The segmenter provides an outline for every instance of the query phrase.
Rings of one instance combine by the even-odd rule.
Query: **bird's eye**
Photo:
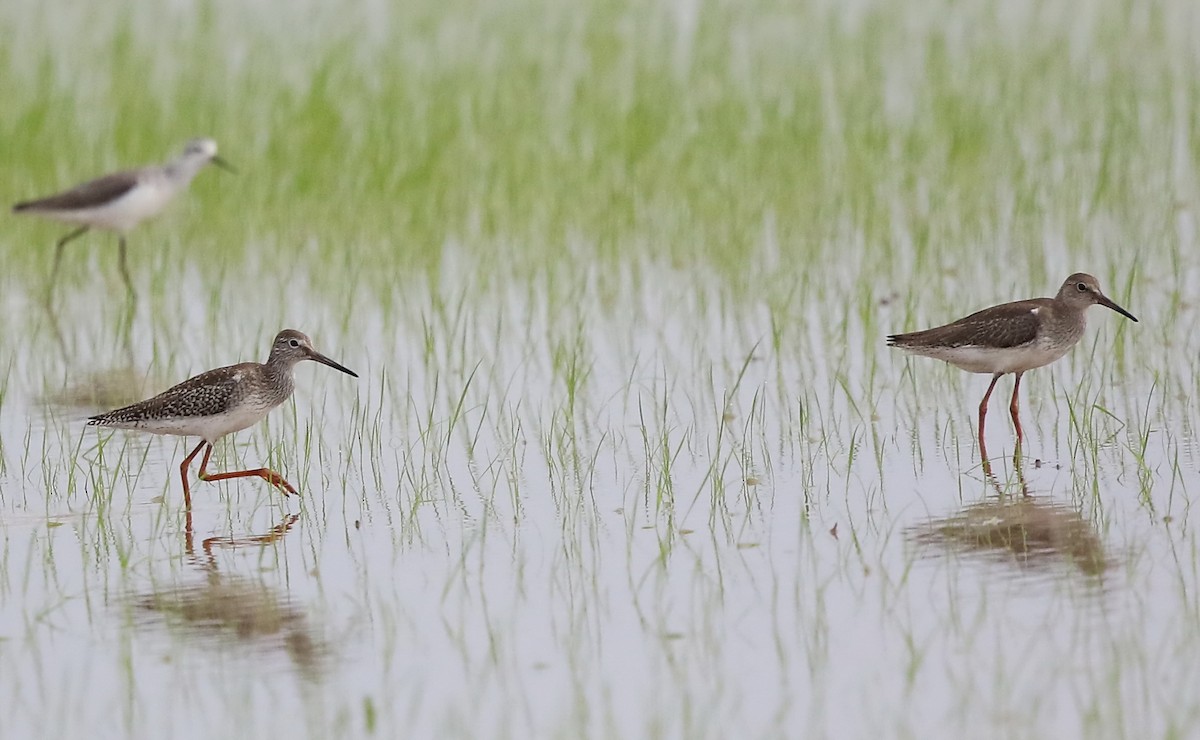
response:
[[[294,348],[299,348],[300,344],[299,340],[293,338],[293,339],[289,340],[289,345]]]
[[[1077,284],[1077,289],[1081,292],[1085,292],[1089,289],[1086,283],[1081,282]]]

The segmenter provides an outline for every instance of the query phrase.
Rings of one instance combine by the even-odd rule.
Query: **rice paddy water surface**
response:
[[[120,167],[164,160],[191,136],[212,135],[240,173],[206,172],[170,210],[128,237],[136,303],[126,299],[111,235],[90,234],[69,244],[54,300],[43,299],[58,226],[10,214],[0,221],[0,734],[4,737],[1187,737],[1200,733],[1200,586],[1190,509],[1200,494],[1196,440],[1200,71],[1200,7],[1186,0],[1011,1],[478,2],[77,3],[21,0],[0,4],[0,131],[6,144],[0,191],[11,204]],[[293,401],[218,447],[215,469],[270,465],[302,490],[297,501],[256,480],[193,484],[193,512],[183,512],[177,464],[196,441],[83,428],[87,416],[146,396],[208,368],[263,358],[282,327],[295,327],[363,377],[357,381],[302,364]],[[1018,470],[1007,415],[992,408],[987,436],[998,480],[983,477],[972,425],[987,378],[886,349],[884,335],[942,323],[996,302],[1050,294],[1073,271],[1089,271],[1141,324],[1095,308],[1086,337],[1065,360],[1029,374],[1022,385],[1026,460]]]

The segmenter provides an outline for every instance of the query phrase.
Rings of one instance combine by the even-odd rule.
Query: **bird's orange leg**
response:
[[[199,479],[206,481],[215,481],[245,477],[259,477],[288,494],[298,495],[297,490],[278,473],[266,468],[210,474],[205,471],[212,451],[212,446],[210,445],[202,461],[199,473]]]
[[[985,421],[988,403],[993,390],[1002,374],[998,373],[993,375],[993,378],[979,406],[978,435],[980,452],[985,475],[991,475],[991,470],[990,461],[986,452],[985,435]]]
[[[1023,432],[1019,417],[1019,385],[1023,373],[1019,372],[1015,375],[1014,389],[1010,405],[1010,414],[1015,426],[1016,442],[1015,458],[1020,458],[1023,439]]]
[[[190,508],[185,509],[185,551],[189,557],[194,557],[194,535],[192,513]]]
[[[190,512],[191,507],[190,490],[188,479],[188,470],[191,463],[194,458],[208,442],[201,441],[199,445],[188,454],[181,464],[180,470],[184,493],[185,509]],[[208,445],[210,452],[213,446]]]

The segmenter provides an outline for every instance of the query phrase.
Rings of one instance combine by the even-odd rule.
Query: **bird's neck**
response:
[[[167,164],[164,169],[167,178],[178,187],[187,186],[203,167],[205,162],[194,157],[182,157]]]
[[[264,373],[273,386],[282,390],[285,397],[290,396],[294,389],[294,365],[286,363],[268,361],[265,366]]]
[[[1059,315],[1056,322],[1057,325],[1055,333],[1060,337],[1072,344],[1077,341],[1083,334],[1086,328],[1086,310],[1081,312],[1066,312]]]

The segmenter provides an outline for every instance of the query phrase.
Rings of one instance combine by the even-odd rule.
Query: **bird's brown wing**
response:
[[[245,363],[207,371],[176,385],[149,399],[89,418],[89,425],[119,426],[144,420],[175,418],[196,418],[218,414],[226,411],[236,402],[238,390],[241,385],[241,373],[252,372],[258,368],[254,363]]]
[[[138,172],[133,170],[111,174],[86,182],[68,190],[44,198],[19,203],[13,206],[13,212],[38,212],[78,210],[99,206],[117,199],[135,187],[138,181]]]
[[[1025,345],[1035,340],[1043,319],[1041,313],[1045,299],[1035,299],[1004,304],[985,309],[946,325],[912,333],[892,335],[888,337],[888,346],[905,347],[921,347],[936,346],[949,347],[982,346],[1002,349]]]

